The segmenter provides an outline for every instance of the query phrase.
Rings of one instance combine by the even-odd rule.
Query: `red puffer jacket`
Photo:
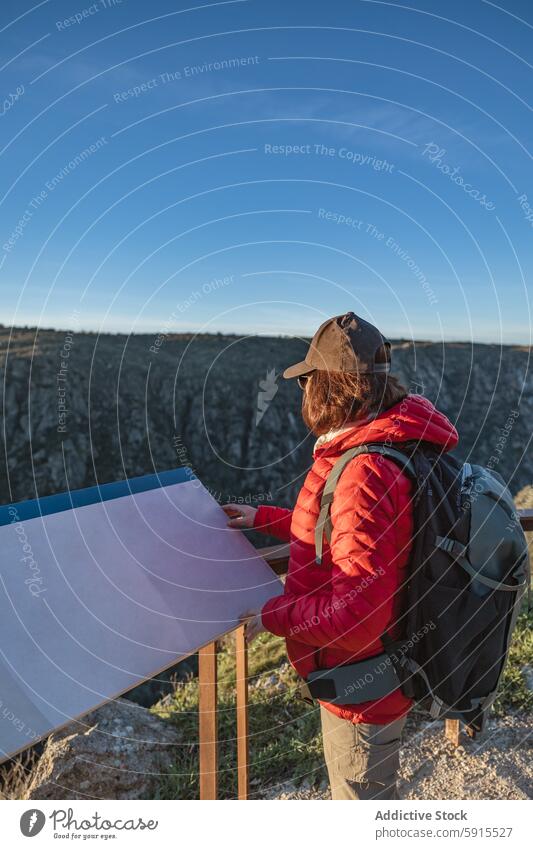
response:
[[[338,482],[331,511],[333,528],[330,548],[325,540],[322,566],[315,565],[314,531],[319,511],[321,493],[331,468],[344,451],[364,442],[386,442],[390,444],[417,439],[436,443],[444,452],[457,446],[458,436],[451,422],[421,395],[408,395],[405,399],[372,420],[344,429],[326,440],[318,439],[313,455],[314,461],[299,495],[294,510],[263,505],[258,508],[254,527],[290,543],[290,558],[284,594],[269,600],[262,610],[263,625],[269,631],[286,639],[289,659],[299,674],[305,676],[312,670],[350,663],[383,652],[380,635],[387,629],[393,638],[399,636],[390,626],[398,612],[399,592],[409,559],[413,526],[411,501],[412,483],[392,460],[369,454],[357,456],[347,465]],[[409,709],[411,702],[397,690],[382,699],[357,705],[338,706],[323,703],[332,713],[355,722],[385,724],[398,718]]]

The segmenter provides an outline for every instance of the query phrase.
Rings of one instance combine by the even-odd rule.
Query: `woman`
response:
[[[307,427],[318,437],[313,450],[313,462],[293,510],[270,506],[242,507],[235,517],[235,505],[226,507],[230,527],[256,529],[290,542],[290,557],[284,595],[270,599],[261,611],[245,614],[249,640],[263,629],[286,639],[288,659],[303,678],[316,669],[332,669],[383,653],[383,632],[394,638],[401,636],[395,620],[399,612],[413,534],[411,500],[413,483],[392,459],[363,452],[348,463],[337,484],[331,509],[332,532],[330,544],[324,539],[321,566],[315,562],[315,532],[322,491],[333,465],[347,449],[369,442],[393,444],[414,441],[432,442],[445,452],[455,447],[459,438],[451,422],[424,397],[408,393],[397,378],[390,375],[390,344],[376,328],[351,312],[324,322],[314,336],[304,361],[285,370],[284,378],[297,378],[303,391],[302,414]],[[324,751],[333,799],[397,799],[397,775],[401,734],[411,703],[398,688],[383,697],[358,704],[336,704],[320,700]]]

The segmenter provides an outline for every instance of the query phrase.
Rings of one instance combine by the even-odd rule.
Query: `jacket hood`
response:
[[[459,439],[456,429],[446,416],[437,410],[431,402],[423,396],[409,393],[402,401],[370,420],[366,419],[352,424],[335,432],[325,435],[317,440],[313,453],[315,457],[341,453],[350,448],[365,442],[403,442],[409,440],[422,440],[436,444],[446,451],[454,449],[458,443]]]

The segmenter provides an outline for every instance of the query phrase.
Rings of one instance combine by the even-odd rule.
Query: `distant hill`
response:
[[[222,335],[106,335],[0,328],[0,366],[2,382],[3,448],[0,500],[8,502],[188,464],[221,502],[243,496],[280,504],[292,504],[310,462],[314,438],[307,433],[300,416],[300,391],[294,382],[276,378],[285,366],[305,355],[306,342],[286,338]],[[533,381],[528,347],[399,341],[393,345],[394,369],[412,390],[426,395],[456,423],[462,440],[457,455],[496,467],[510,483],[513,494],[533,481],[533,459],[530,444],[533,428]]]

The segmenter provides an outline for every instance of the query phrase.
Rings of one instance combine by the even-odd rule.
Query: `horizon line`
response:
[[[119,336],[130,337],[163,336],[167,339],[183,336],[221,336],[251,338],[255,337],[275,339],[311,339],[312,335],[305,335],[256,331],[249,333],[243,331],[213,330],[207,331],[194,329],[163,332],[161,328],[152,330],[126,332],[122,330],[104,330],[78,327],[26,325],[6,325],[0,322],[0,330],[15,331],[25,331],[63,333],[69,333],[100,336]],[[454,344],[469,345],[485,345],[490,346],[532,348],[533,344],[519,341],[512,342],[492,341],[485,339],[446,338],[442,337],[431,338],[431,336],[410,337],[389,335],[390,341],[395,344],[406,343]]]

